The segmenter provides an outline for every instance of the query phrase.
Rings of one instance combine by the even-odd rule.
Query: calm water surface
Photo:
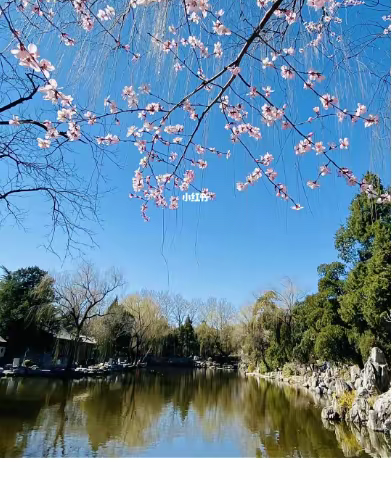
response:
[[[320,415],[320,408],[309,395],[289,387],[281,387],[253,377],[243,377],[234,373],[205,370],[168,369],[151,371],[146,370],[100,379],[88,379],[69,381],[42,379],[0,379],[0,457],[263,457],[333,457],[356,456],[389,456],[388,443],[383,435],[370,439],[343,425],[324,427]]]

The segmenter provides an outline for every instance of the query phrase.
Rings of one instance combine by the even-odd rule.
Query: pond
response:
[[[0,379],[0,457],[303,457],[390,456],[389,442],[384,435],[360,431],[344,425],[323,425],[320,414],[321,409],[310,395],[288,386],[283,387],[254,377],[246,377],[230,372],[206,370],[176,369],[140,370],[126,374],[101,378],[74,380],[58,380],[39,378],[22,378]]]

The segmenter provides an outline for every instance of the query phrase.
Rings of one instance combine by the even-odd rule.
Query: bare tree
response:
[[[225,299],[218,299],[211,297],[204,303],[201,315],[201,319],[205,324],[213,329],[215,336],[215,345],[221,354],[225,356],[231,354],[235,351],[237,346],[234,338],[235,326],[238,320],[236,310],[232,304]]]
[[[180,328],[188,316],[193,324],[197,324],[199,315],[201,311],[203,303],[201,299],[196,298],[189,300],[185,299],[181,294],[174,294],[167,291],[155,291],[146,289],[141,291],[141,295],[147,298],[152,298],[159,306],[164,316],[168,322]]]
[[[72,350],[68,360],[68,368],[72,365],[78,346],[83,329],[95,319],[104,316],[108,307],[112,302],[115,291],[124,284],[122,275],[114,269],[102,274],[90,264],[86,263],[80,266],[75,272],[61,274],[55,277],[54,287],[56,305],[62,317],[64,327],[72,336],[74,340]]]

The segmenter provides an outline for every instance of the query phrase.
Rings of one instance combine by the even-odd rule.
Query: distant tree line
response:
[[[365,360],[371,347],[378,346],[390,357],[390,313],[391,297],[390,244],[391,230],[389,205],[375,200],[387,192],[376,175],[368,174],[364,179],[376,187],[374,198],[368,191],[358,194],[352,201],[346,224],[341,226],[335,236],[335,245],[341,261],[318,266],[319,280],[317,293],[305,296],[289,279],[284,280],[282,288],[265,292],[252,304],[237,310],[225,299],[187,300],[182,295],[145,290],[120,298],[119,291],[124,284],[123,276],[113,269],[102,274],[90,264],[81,264],[75,272],[50,275],[37,267],[22,268],[13,272],[4,267],[0,285],[0,335],[7,339],[9,354],[21,355],[28,349],[42,352],[51,349],[53,336],[63,329],[75,340],[68,360],[71,365],[82,334],[96,338],[100,359],[122,356],[134,361],[142,359],[147,355],[188,357],[196,355],[203,357],[226,357],[240,354],[248,364],[267,370],[276,369],[291,361],[310,363],[320,360],[353,361],[360,363]]]
[[[68,360],[71,367],[82,336],[92,336],[97,342],[98,357],[102,360],[121,356],[135,362],[148,355],[189,357],[197,355],[205,357],[216,356],[227,357],[238,351],[238,336],[235,332],[238,325],[235,308],[226,300],[211,298],[204,302],[198,299],[188,301],[182,295],[165,292],[144,291],[126,296],[120,301],[117,293],[124,284],[121,274],[113,269],[103,274],[90,264],[86,263],[79,266],[75,272],[67,272],[52,276],[37,267],[24,268],[12,272],[3,267],[3,275],[0,281],[0,333],[7,341],[8,357],[24,355],[27,351],[43,353],[53,351],[53,340],[59,332],[65,331],[73,340]]]

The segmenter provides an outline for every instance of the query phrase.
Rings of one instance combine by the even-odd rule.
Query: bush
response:
[[[285,377],[286,378],[296,374],[296,370],[294,366],[292,364],[286,363],[283,367],[282,374],[283,372],[283,377]]]
[[[354,390],[349,392],[345,392],[342,396],[339,397],[338,402],[339,406],[344,410],[346,411],[350,410],[354,402],[356,394]]]
[[[314,350],[318,359],[323,360],[329,360],[336,361],[343,360],[347,357],[347,353],[349,350],[347,337],[345,331],[342,327],[335,325],[328,325],[321,330],[317,337]]]
[[[260,362],[259,369],[259,370],[261,374],[265,374],[269,371],[268,370],[264,362]]]

